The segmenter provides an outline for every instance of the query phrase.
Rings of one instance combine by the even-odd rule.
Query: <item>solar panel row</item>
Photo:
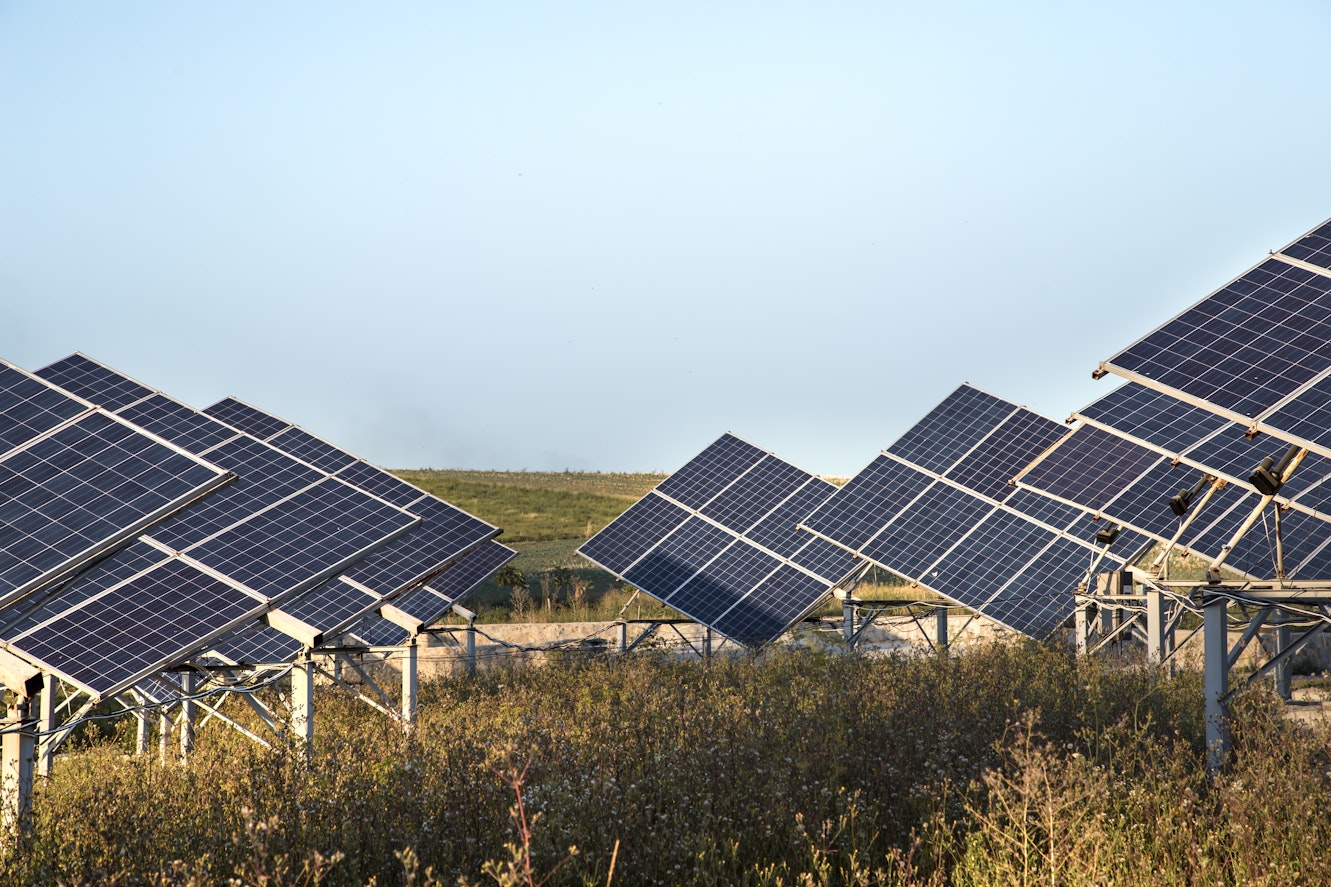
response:
[[[82,355],[71,355],[24,381],[15,375],[0,380],[17,415],[2,426],[12,436],[20,426],[47,431],[71,416],[70,400],[84,412],[93,408],[50,386],[68,386],[71,394],[117,414],[92,411],[104,427],[131,428],[139,423],[180,447],[234,472],[237,480],[222,493],[150,529],[144,540],[84,571],[51,599],[0,614],[11,648],[38,660],[93,695],[113,695],[156,668],[219,642],[284,600],[306,593],[301,602],[324,621],[363,618],[411,582],[426,579],[495,536],[497,529],[419,491],[290,425],[247,407],[245,422],[266,421],[278,443],[266,444],[220,421],[178,403]],[[429,514],[429,529],[389,553],[386,546],[424,523],[406,504]],[[356,564],[356,579],[332,578]],[[379,560],[357,564],[377,549],[386,552]],[[133,501],[122,484],[116,502]],[[365,489],[387,492],[391,498],[380,498]],[[179,484],[182,472],[174,471],[171,483]],[[337,595],[309,593],[318,587]]]
[[[1018,631],[1044,637],[1064,622],[1074,606],[1072,591],[1086,579],[1098,549],[1088,538],[1094,529],[1087,510],[1012,488],[1010,480],[1049,447],[1067,442],[1064,426],[964,384],[803,521],[804,528],[867,558],[882,567]],[[1135,554],[1147,540],[1131,533],[1117,541],[1117,550]],[[1126,559],[1114,554],[1108,564],[1121,565]]]

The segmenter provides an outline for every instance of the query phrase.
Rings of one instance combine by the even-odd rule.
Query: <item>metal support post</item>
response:
[[[413,637],[405,649],[401,668],[402,678],[402,708],[401,713],[405,727],[409,730],[415,725],[417,712],[418,672],[418,653],[417,638]]]
[[[341,653],[333,653],[333,680],[340,685],[343,681],[343,658]],[[413,642],[414,645],[414,637]]]
[[[628,647],[627,640],[627,622],[619,621],[616,627],[616,653],[625,653]]]
[[[171,721],[165,709],[162,709],[159,714],[159,763],[165,767],[168,760],[170,738],[172,731]]]
[[[1074,612],[1075,652],[1078,657],[1086,655],[1089,650],[1089,636],[1088,603],[1082,601],[1077,604]]]
[[[1287,658],[1279,662],[1274,671],[1274,686],[1276,694],[1287,701],[1291,698],[1291,660]],[[1277,656],[1289,648],[1291,641],[1291,627],[1287,624],[1280,624],[1275,627],[1275,648],[1274,652]]]
[[[32,796],[36,750],[35,737],[28,722],[31,700],[27,698],[20,698],[9,706],[5,725],[6,731],[0,744],[0,778],[2,797],[4,834],[11,837],[28,830],[31,826]]]
[[[847,643],[853,642],[855,635],[855,608],[853,602],[846,598],[843,602],[843,637]]]
[[[477,660],[476,631],[473,624],[469,623],[465,635],[465,657],[464,661],[466,674],[473,677],[477,671]]]
[[[1226,708],[1229,672],[1227,636],[1227,598],[1214,597],[1204,602],[1203,609],[1204,690],[1205,708],[1205,732],[1208,751],[1208,766],[1212,773],[1217,773],[1224,762],[1227,749]]]
[[[194,721],[196,706],[193,700],[189,698],[198,690],[198,677],[194,671],[185,671],[180,674],[182,695],[181,708],[179,717],[180,727],[180,751],[182,762],[187,761],[194,744]]]
[[[702,637],[702,655],[703,659],[709,661],[712,655],[712,633],[710,628],[705,628]]]
[[[940,653],[946,651],[948,644],[948,608],[939,606],[935,610],[935,650]]]
[[[295,743],[301,745],[308,757],[312,749],[314,713],[314,668],[312,659],[307,653],[297,659],[290,673],[291,689],[291,734]]]
[[[1146,592],[1147,642],[1147,657],[1150,664],[1158,666],[1163,663],[1167,652],[1166,647],[1164,617],[1164,601],[1163,594],[1160,590],[1153,588],[1148,588]]]
[[[145,756],[148,750],[149,734],[149,719],[147,713],[142,711],[137,711],[134,716],[137,720],[136,743],[135,752],[136,756]]]
[[[40,696],[38,729],[41,736],[38,746],[37,772],[40,777],[49,777],[52,766],[54,744],[49,741],[54,739],[53,732],[55,728],[55,695],[57,680],[53,674],[44,673]]]

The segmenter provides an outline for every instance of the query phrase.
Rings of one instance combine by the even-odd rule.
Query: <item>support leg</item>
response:
[[[1214,598],[1204,602],[1203,615],[1205,727],[1210,769],[1214,774],[1223,765],[1227,749],[1225,698],[1228,693],[1228,665],[1227,600],[1223,598]]]
[[[52,766],[53,753],[49,744],[55,725],[55,698],[57,682],[54,674],[43,674],[43,687],[40,695],[39,716],[39,731],[42,739],[38,747],[37,772],[42,778],[49,777]]]
[[[702,639],[702,656],[705,661],[710,661],[712,654],[712,633],[710,628],[704,628]]]
[[[312,750],[314,707],[313,691],[314,683],[314,671],[313,662],[307,654],[297,660],[290,673],[291,687],[291,731],[294,742],[302,747],[307,757]]]
[[[624,654],[627,650],[627,623],[621,620],[616,627],[616,652]]]
[[[1153,665],[1158,665],[1163,662],[1166,654],[1166,646],[1164,626],[1164,600],[1162,592],[1149,587],[1146,594],[1147,636],[1147,653],[1148,661]]]
[[[1274,673],[1274,685],[1276,694],[1287,701],[1291,698],[1291,686],[1292,662],[1287,659],[1276,666]],[[1285,623],[1275,627],[1275,654],[1278,655],[1289,648],[1291,641],[1291,627]]]
[[[843,603],[843,634],[844,640],[848,643],[853,642],[856,627],[855,622],[855,607],[851,601],[845,600]]]
[[[418,673],[418,652],[417,639],[413,637],[406,648],[401,666],[402,680],[402,717],[405,725],[408,730],[415,726],[417,713]]]
[[[476,675],[477,665],[476,640],[476,633],[474,627],[469,624],[465,633],[466,637],[465,658],[465,670],[467,675],[472,676]]]
[[[181,703],[181,709],[179,717],[180,735],[180,754],[182,763],[187,762],[193,748],[195,736],[194,731],[194,720],[197,706],[190,698],[198,689],[198,676],[193,671],[186,671],[181,674],[181,686],[184,697]]]
[[[149,718],[147,712],[139,711],[134,714],[137,720],[136,744],[135,755],[141,757],[147,754],[149,741]]]
[[[168,763],[170,739],[172,731],[172,726],[170,718],[165,709],[162,709],[159,714],[159,762],[163,767]]]
[[[940,653],[947,651],[949,641],[948,634],[948,611],[946,607],[938,607],[935,611],[935,650]]]
[[[31,701],[25,698],[10,706],[5,723],[6,730],[0,743],[0,792],[4,833],[10,838],[28,830],[31,826],[32,796],[36,747],[32,726],[28,721]],[[21,725],[22,729],[13,729]]]
[[[1089,633],[1088,604],[1081,602],[1076,607],[1074,613],[1075,652],[1078,657],[1086,655],[1089,649]]]

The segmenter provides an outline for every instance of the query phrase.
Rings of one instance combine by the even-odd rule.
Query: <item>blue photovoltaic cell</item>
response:
[[[1015,410],[1015,405],[964,384],[957,389],[886,450],[934,474],[944,472]]]
[[[798,524],[836,491],[836,486],[819,478],[813,478],[782,504],[749,530],[746,536],[752,541],[784,558],[791,558],[810,541],[810,534],[798,528]]]
[[[947,471],[944,476],[997,501],[1008,495],[1010,483],[1017,474],[1069,431],[1064,425],[1023,409],[1010,416],[958,463]]]
[[[760,646],[783,632],[791,622],[808,612],[828,594],[828,585],[788,565],[782,565],[730,610],[717,620],[715,628],[722,634],[749,646]]]
[[[1287,573],[1289,578],[1298,579],[1321,579],[1331,574],[1331,545],[1326,544],[1326,538],[1320,540],[1323,547],[1308,554],[1303,561]]]
[[[1255,417],[1331,367],[1331,279],[1270,258],[1106,362],[1109,366],[1138,375],[1246,417]]]
[[[769,456],[739,478],[701,509],[701,513],[742,536],[760,518],[772,510],[809,480],[807,473],[773,456]]]
[[[621,576],[640,558],[666,535],[689,519],[688,512],[654,493],[649,493],[580,547],[579,553],[616,575]]]
[[[58,614],[70,609],[137,574],[166,561],[170,556],[157,547],[142,541],[136,541],[111,557],[101,559],[82,570],[75,581],[64,584],[55,595],[46,598],[34,606],[25,601],[5,609],[0,617],[0,637],[8,638],[17,635]]]
[[[269,442],[279,449],[329,473],[335,473],[357,461],[357,458],[342,450],[315,437],[302,429],[293,426],[272,437]]]
[[[0,364],[0,454],[28,442],[88,410],[88,406],[62,393],[14,368]]]
[[[116,587],[98,599],[42,625],[10,642],[21,652],[44,663],[92,693],[101,696],[117,692],[156,667],[166,666],[174,656],[245,617],[257,616],[265,605],[223,582],[180,561],[174,560]]]
[[[223,489],[184,513],[153,528],[152,537],[179,551],[250,516],[255,512],[319,481],[325,475],[249,437],[241,437],[223,444],[208,454],[208,459],[238,476]]]
[[[230,577],[263,596],[273,598],[295,590],[299,585],[327,576],[331,570],[342,569],[378,545],[417,524],[416,518],[369,496],[331,477],[253,516],[237,526],[188,549],[189,556]]]
[[[325,633],[330,632],[380,604],[382,598],[363,592],[337,577],[285,601],[278,609]]]
[[[1132,484],[1147,471],[1167,460],[1155,451],[1091,425],[1082,425],[1062,440],[1058,446],[1020,477],[1019,482],[1036,490],[1080,505],[1091,511],[1098,511],[1120,492]]]
[[[1168,459],[1162,456],[1160,462],[1137,480],[1123,489],[1101,508],[1096,509],[1106,519],[1127,524],[1161,538],[1169,538],[1176,532],[1180,519],[1171,511],[1169,499],[1183,489],[1191,490],[1201,477],[1201,472],[1188,466],[1171,467]]]
[[[1284,255],[1325,268],[1331,268],[1331,222],[1327,222],[1280,251]]]
[[[401,507],[408,508],[427,494],[418,488],[396,477],[390,473],[363,461],[358,460],[337,472],[337,476],[345,480],[358,488]]]
[[[404,536],[389,543],[358,563],[347,569],[344,575],[383,596],[392,595],[405,586],[425,577],[465,551],[497,534],[494,527],[438,499],[428,498],[412,507],[411,513],[421,517],[421,524]]]
[[[461,601],[516,556],[516,552],[496,542],[489,542],[466,555],[426,585],[410,591],[393,601],[392,605],[428,626],[443,618],[454,603]],[[383,632],[357,625],[354,632],[368,641],[367,634],[375,639],[370,642],[376,645],[388,644]]]
[[[223,639],[213,647],[213,654],[208,657],[236,664],[273,664],[291,662],[302,649],[301,642],[265,624],[258,624]]]
[[[955,541],[963,536],[994,508],[993,504],[970,493],[939,483],[913,503],[908,513],[898,518],[862,547],[863,553],[881,565],[907,576],[919,576],[925,568],[939,558]]]
[[[234,398],[226,398],[206,408],[202,412],[261,440],[267,440],[290,426],[290,423],[248,405]]]
[[[850,552],[826,540],[803,533],[807,541],[804,547],[791,558],[792,562],[808,570],[824,580],[825,585],[838,583],[864,562]]]
[[[930,476],[886,456],[879,456],[802,522],[805,527],[852,550],[859,550],[894,515],[900,512],[933,481]]]
[[[1013,491],[1002,503],[1008,507],[1058,530],[1068,530],[1083,521],[1090,525],[1090,516],[1085,510],[1047,497],[1026,489],[1019,489]]]
[[[1081,410],[1078,415],[1160,448],[1171,454],[1177,454],[1224,427],[1234,425],[1230,421],[1214,413],[1135,383],[1128,382]]]
[[[1074,593],[1086,578],[1089,566],[1089,554],[1085,549],[1066,539],[1059,539],[984,605],[984,611],[1015,630],[1036,638],[1045,638],[1066,621],[1075,608]]]
[[[925,565],[928,569],[902,571],[890,564],[883,564],[968,607],[980,609],[999,587],[1005,583],[1054,539],[1056,534],[1008,512],[995,511],[937,562]]]
[[[767,456],[765,452],[729,434],[725,434],[684,466],[672,474],[656,488],[656,492],[668,497],[690,509],[700,509],[719,492]]]
[[[34,374],[111,412],[154,394],[152,390],[80,354],[75,354],[38,370]]]
[[[358,642],[368,646],[398,646],[407,642],[411,636],[407,630],[385,619],[376,618],[367,621],[356,627],[353,633],[354,637],[345,637],[342,642],[347,645],[352,645]]]
[[[719,527],[692,516],[678,529],[647,553],[631,568],[622,575],[625,580],[659,599],[664,599],[733,541],[734,537]]]
[[[237,431],[158,393],[118,411],[121,417],[196,455],[201,454],[213,447],[236,436]]]
[[[0,464],[0,597],[60,571],[70,564],[124,538],[221,480],[222,473],[156,441],[101,412],[92,412],[18,451],[12,452]]]
[[[438,576],[428,582],[428,589],[450,603],[460,601],[516,556],[517,552],[499,543],[491,541],[470,552]]]
[[[667,597],[666,604],[703,624],[714,625],[720,616],[781,565],[776,558],[741,540],[737,541],[709,563],[686,584]]]
[[[1317,446],[1326,447],[1331,444],[1331,375],[1319,380],[1275,411],[1262,418],[1262,427],[1280,431]]]

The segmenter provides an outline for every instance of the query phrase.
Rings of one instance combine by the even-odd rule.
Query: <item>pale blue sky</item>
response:
[[[1103,359],[1331,214],[1331,122],[1324,83],[1331,10],[1325,3],[446,3],[0,3],[0,356],[32,370],[78,349],[200,408],[231,393],[387,466],[671,471],[726,429],[818,473],[852,474],[963,380],[1059,418],[1109,389],[1089,373]]]

